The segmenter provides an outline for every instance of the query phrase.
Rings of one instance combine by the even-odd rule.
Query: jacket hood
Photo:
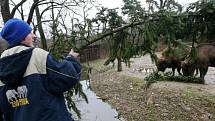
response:
[[[6,85],[12,86],[16,86],[20,84],[22,82],[24,73],[25,73],[27,67],[32,54],[32,52],[33,48],[31,48],[23,46],[17,46],[13,48],[11,48],[7,50],[2,53],[2,56],[0,60],[0,80]]]

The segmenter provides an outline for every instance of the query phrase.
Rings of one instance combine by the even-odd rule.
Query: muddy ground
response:
[[[93,74],[91,84],[92,88],[101,99],[110,104],[114,108],[118,111],[119,117],[123,117],[126,121],[215,121],[215,85],[213,85],[215,80],[215,72],[213,68],[210,68],[206,79],[210,81],[206,81],[206,85],[200,84],[183,83],[175,82],[171,82],[163,81],[155,83],[149,88],[145,88],[145,84],[144,77],[150,73],[151,73],[153,69],[156,69],[149,56],[145,56],[138,58],[132,59],[133,63],[132,63],[130,68],[128,68],[123,65],[123,72],[116,72],[116,67],[112,68],[112,65],[107,66],[103,66],[104,60],[100,60],[94,61],[90,63],[93,67]]]

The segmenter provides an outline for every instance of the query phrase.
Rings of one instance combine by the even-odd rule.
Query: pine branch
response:
[[[99,40],[100,40],[108,36],[113,34],[114,33],[118,32],[124,29],[135,26],[142,24],[146,21],[144,20],[142,21],[134,22],[123,26],[115,29],[111,31],[109,31],[94,39],[90,41],[85,45],[79,48],[81,49],[78,50],[83,50],[84,49],[88,46],[98,41]]]

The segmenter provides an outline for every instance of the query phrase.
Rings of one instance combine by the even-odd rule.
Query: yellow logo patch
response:
[[[9,103],[13,106],[11,107],[17,107],[29,104],[29,102],[27,98],[21,98],[23,99],[19,99],[11,102]]]

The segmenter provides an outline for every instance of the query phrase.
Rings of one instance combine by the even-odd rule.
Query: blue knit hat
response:
[[[19,44],[20,44],[21,41],[25,39],[26,36],[30,33],[31,33],[32,29],[28,23],[22,20],[15,18],[8,20],[3,27],[0,33],[0,34],[2,37],[3,38],[8,42],[10,47],[13,47]]]

